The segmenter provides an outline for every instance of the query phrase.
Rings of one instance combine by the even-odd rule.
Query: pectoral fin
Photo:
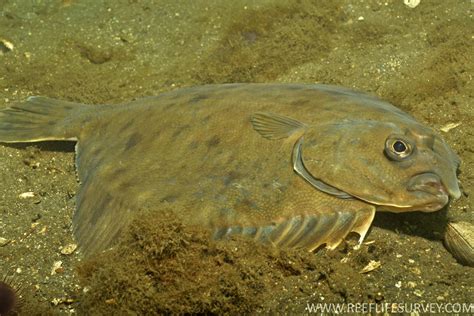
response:
[[[290,136],[299,131],[303,131],[306,127],[304,123],[288,117],[272,113],[264,112],[258,112],[251,116],[251,121],[253,128],[265,138],[274,140],[286,138]]]

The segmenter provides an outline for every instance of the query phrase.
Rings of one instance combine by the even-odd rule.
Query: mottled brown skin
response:
[[[0,118],[0,141],[9,142],[55,139],[77,139],[77,167],[81,185],[77,198],[77,210],[74,216],[74,232],[84,252],[90,253],[110,247],[138,209],[154,209],[159,214],[160,209],[172,209],[179,218],[187,223],[206,226],[216,230],[217,238],[239,232],[281,246],[301,247],[312,250],[324,244],[333,249],[352,230],[364,238],[377,208],[398,211],[418,210],[433,211],[445,206],[449,194],[456,197],[460,195],[455,172],[459,163],[457,157],[435,133],[392,105],[369,96],[342,88],[319,85],[275,84],[230,84],[186,88],[120,105],[88,106],[40,98],[30,100],[14,109],[5,110]],[[302,138],[303,162],[313,176],[350,195],[351,199],[342,199],[320,191],[294,172],[292,157],[295,143]],[[401,134],[411,138],[417,154],[401,162],[388,159],[384,153],[386,138],[392,134]],[[289,128],[285,135],[269,136],[252,125],[252,117],[259,113],[271,113],[262,122],[272,130],[272,113],[301,122],[301,128]],[[35,114],[22,113],[35,103],[43,109],[55,101],[56,110],[52,126]],[[411,179],[421,173],[428,173],[430,190],[427,194],[425,178],[422,190],[407,190]],[[23,114],[38,126],[36,131],[24,131],[18,117]],[[440,181],[432,181],[431,173],[436,174]],[[44,109],[39,115],[47,116]]]

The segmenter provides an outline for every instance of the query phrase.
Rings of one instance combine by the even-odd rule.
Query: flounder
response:
[[[171,210],[184,223],[209,227],[217,239],[240,234],[281,247],[299,247],[311,251],[324,246],[333,249],[351,232],[359,233],[361,242],[369,229],[376,210],[396,212],[416,211],[433,212],[448,204],[449,197],[458,198],[460,194],[456,172],[459,165],[459,158],[435,132],[392,105],[369,95],[336,86],[301,84],[223,84],[184,88],[120,105],[87,105],[33,96],[0,112],[0,141],[5,143],[62,140],[76,141],[76,163],[80,185],[73,221],[74,234],[83,252],[89,254],[110,248],[139,209],[153,209],[158,217],[160,210]]]

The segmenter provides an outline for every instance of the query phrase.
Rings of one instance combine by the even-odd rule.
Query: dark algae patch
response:
[[[159,219],[152,213],[133,222],[127,235],[122,240],[123,247],[107,252],[79,266],[79,275],[83,282],[88,285],[88,291],[82,296],[80,310],[85,314],[93,310],[97,315],[131,313],[143,315],[152,314],[214,313],[249,313],[257,308],[260,303],[261,292],[265,289],[265,283],[260,280],[261,273],[248,266],[242,258],[250,258],[250,246],[243,254],[238,243],[233,242],[234,248],[211,243],[208,235],[202,231],[187,229],[170,215]]]
[[[378,95],[413,115],[419,121],[437,130],[461,158],[462,197],[438,213],[377,214],[365,243],[356,251],[352,241],[340,245],[335,251],[321,251],[315,254],[298,251],[279,251],[239,238],[226,242],[210,242],[206,231],[184,226],[172,218],[147,214],[136,220],[117,248],[86,260],[78,252],[62,255],[60,249],[72,242],[71,221],[77,187],[72,145],[46,143],[30,146],[0,146],[0,237],[9,241],[0,245],[0,276],[13,274],[22,284],[24,301],[20,315],[79,314],[229,313],[306,313],[311,303],[407,303],[472,304],[474,277],[471,268],[458,264],[441,244],[447,221],[455,220],[472,222],[474,176],[473,77],[472,3],[466,0],[424,0],[414,9],[407,8],[401,0],[279,1],[198,1],[186,2],[143,0],[98,1],[94,0],[48,1],[11,0],[0,2],[0,47],[5,46],[5,40],[13,44],[13,49],[0,49],[0,108],[33,94],[86,103],[118,103],[182,87],[210,83],[239,82],[320,82],[352,87]],[[212,150],[220,135],[208,135],[189,143],[189,151]],[[359,272],[373,261],[381,264],[368,274]],[[177,196],[162,196],[164,206],[174,204]],[[58,261],[63,262],[57,273],[52,275],[53,264]],[[129,147],[132,152],[139,135],[129,139]],[[189,101],[190,106],[204,101],[204,95]],[[448,124],[459,124],[447,132],[439,131]],[[34,192],[33,198],[18,198],[24,192]],[[241,175],[230,174],[223,182],[229,182]]]

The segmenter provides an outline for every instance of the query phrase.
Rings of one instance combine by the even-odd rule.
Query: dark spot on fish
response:
[[[193,104],[196,103],[200,102],[200,101],[208,99],[210,97],[207,95],[206,95],[201,94],[197,95],[193,97],[189,100],[189,103]]]
[[[188,145],[188,149],[192,150],[196,149],[199,145],[199,142],[195,141],[193,141]]]
[[[126,122],[125,123],[121,128],[119,132],[119,133],[123,133],[133,124],[134,124],[135,119],[133,117],[132,119]]]
[[[75,107],[70,105],[64,104],[63,104],[62,107],[64,110],[71,110]]]
[[[235,216],[235,211],[233,208],[227,207],[220,207],[217,211],[217,217],[221,219],[231,218]]]
[[[93,226],[94,225],[98,222],[110,205],[109,205],[112,200],[112,198],[108,193],[104,193],[100,196],[102,197],[99,201],[95,200],[95,201],[90,200],[88,203],[95,203],[93,208],[90,206],[86,209],[93,210],[92,215],[90,218],[90,222]]]
[[[113,178],[117,179],[118,178],[122,176],[123,174],[127,169],[125,168],[116,168],[118,169],[114,169],[113,174]]]
[[[262,165],[265,165],[268,159],[265,157],[260,160],[256,161],[253,162],[252,166],[253,170],[263,170]]]
[[[296,106],[302,106],[308,104],[310,101],[310,99],[298,99],[296,100],[291,102],[291,105]]]
[[[237,202],[234,206],[235,210],[239,213],[239,212],[243,212],[251,210],[256,208],[257,206],[257,204],[253,201],[248,198],[243,198],[242,200],[238,201]]]
[[[289,85],[285,88],[288,90],[300,90],[307,89],[307,87],[300,85]],[[277,87],[280,89],[281,89],[281,87]]]
[[[356,138],[352,139],[348,142],[352,145],[358,145],[362,143],[363,142],[359,139]]]
[[[177,137],[185,130],[190,128],[190,125],[188,124],[185,125],[177,127],[175,131],[173,132],[172,137],[172,138],[176,138]]]
[[[210,117],[212,116],[208,115],[206,116],[202,119],[202,123],[207,123],[210,119]]]
[[[192,193],[192,196],[196,199],[201,199],[205,196],[205,192],[204,191],[200,189],[200,190],[197,191]]]
[[[226,161],[225,163],[230,166],[230,165],[234,165],[235,161],[235,157],[232,153],[231,155],[225,157],[225,161]]]
[[[167,104],[164,108],[166,110],[168,110],[177,105],[175,104],[177,103],[171,103]]]
[[[141,141],[143,137],[139,133],[135,132],[129,138],[125,146],[125,150],[129,150],[135,146]]]
[[[253,31],[249,31],[245,32],[242,32],[241,34],[245,42],[246,42],[249,44],[253,44],[257,41],[258,37],[258,36],[257,32]]]
[[[77,160],[79,167],[80,165],[79,171],[83,170],[82,171],[86,174],[92,172],[98,165],[99,157],[102,157],[102,153],[100,147],[93,147],[88,143],[79,143],[79,149],[77,153],[76,162]]]
[[[172,203],[176,201],[178,199],[179,195],[171,194],[169,195],[167,195],[160,200],[160,202],[165,202]]]
[[[125,181],[119,184],[118,188],[118,192],[125,191],[125,190],[130,188],[136,185],[133,181],[129,180],[128,180],[126,181]]]
[[[240,178],[240,174],[239,173],[235,171],[232,171],[225,175],[223,180],[224,184],[225,185],[227,186],[236,180]]]
[[[209,139],[206,143],[207,147],[209,148],[217,146],[220,142],[220,138],[216,135],[215,135]]]
[[[91,156],[95,157],[98,156],[101,151],[101,148],[97,146],[93,146],[88,144],[86,144],[90,146],[84,146],[84,148],[91,148],[89,152]],[[83,150],[82,151],[82,146],[79,147],[79,154],[82,154]],[[81,143],[80,145],[82,145]]]
[[[182,171],[183,172],[185,172],[189,167],[189,163],[185,162],[183,162],[178,165],[178,169]]]

